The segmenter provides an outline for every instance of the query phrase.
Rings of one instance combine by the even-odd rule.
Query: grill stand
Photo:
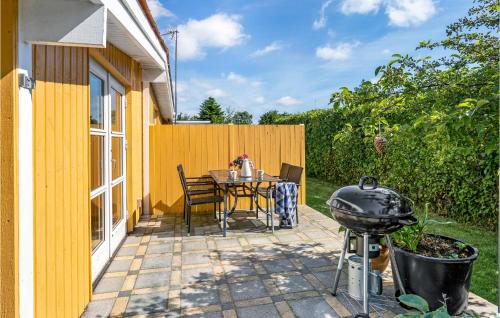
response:
[[[368,286],[369,252],[369,234],[364,232],[363,237],[363,285],[363,314],[358,314],[354,317],[369,317],[369,297]],[[342,269],[345,258],[345,255],[348,249],[350,229],[345,231],[343,250],[342,249],[333,285],[332,295],[336,296],[337,291]],[[385,234],[385,240],[388,247],[392,267],[395,273],[396,282],[401,294],[407,294],[402,283],[394,254],[393,246],[391,238],[389,234]]]

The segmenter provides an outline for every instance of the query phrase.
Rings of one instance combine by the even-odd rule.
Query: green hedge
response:
[[[376,74],[381,78],[375,83],[364,81],[353,90],[342,88],[331,95],[332,108],[316,110],[280,117],[275,123],[282,124],[304,124],[306,132],[306,167],[309,175],[328,180],[338,185],[355,184],[362,175],[373,175],[378,177],[381,184],[394,188],[412,200],[417,207],[428,202],[436,213],[454,218],[458,221],[474,223],[492,229],[496,228],[498,213],[499,111],[498,40],[494,32],[475,33],[477,24],[495,31],[497,16],[494,1],[478,1],[478,7],[473,8],[466,20],[462,20],[448,27],[446,40],[435,43],[425,42],[420,44],[420,48],[430,50],[440,47],[451,51],[450,56],[433,60],[429,57],[417,59],[409,56],[394,55],[395,59],[377,69]],[[377,155],[373,143],[374,137],[380,133],[388,140],[385,154]]]

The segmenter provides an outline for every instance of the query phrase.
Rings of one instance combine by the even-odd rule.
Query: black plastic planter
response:
[[[424,298],[429,304],[430,309],[434,310],[442,306],[444,301],[443,295],[445,295],[449,315],[459,315],[465,310],[468,304],[468,294],[472,272],[473,262],[477,259],[479,252],[476,248],[466,245],[471,255],[469,258],[451,259],[433,258],[415,254],[396,247],[394,248],[396,260],[402,281],[407,293],[415,294]],[[435,235],[435,236],[444,238],[459,242],[458,240],[444,236]]]

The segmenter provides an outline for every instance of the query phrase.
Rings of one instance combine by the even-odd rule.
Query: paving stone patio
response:
[[[300,206],[300,224],[292,230],[276,230],[274,235],[265,228],[265,216],[261,215],[258,221],[253,213],[239,212],[230,219],[228,237],[223,238],[218,223],[209,215],[193,216],[194,233],[188,238],[181,216],[152,217],[142,219],[134,231],[126,239],[94,290],[93,299],[82,317],[254,317],[262,318],[273,317],[348,317],[361,310],[360,303],[346,294],[346,276],[343,272],[337,297],[331,296],[330,292],[343,238],[338,232],[339,225],[333,220],[306,206]],[[372,298],[371,309],[373,317],[391,317],[404,310],[395,302],[391,276],[389,270],[384,273],[384,295]],[[480,314],[494,312],[497,308],[476,296],[471,294],[470,305]]]

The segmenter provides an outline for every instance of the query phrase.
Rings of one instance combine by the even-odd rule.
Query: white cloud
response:
[[[330,45],[324,45],[326,46],[316,48],[316,57],[326,60],[344,60],[348,59],[351,55],[353,49],[359,46],[359,42],[355,42],[351,43],[343,42],[332,48]]]
[[[322,5],[320,11],[320,15],[318,19],[316,20],[314,20],[312,27],[314,30],[318,30],[323,28],[326,26],[327,18],[325,14],[325,12],[328,7],[332,2],[334,0],[326,0]]]
[[[235,73],[234,72],[230,72],[227,77],[227,80],[238,83],[239,84],[245,83],[247,79],[243,76]]]
[[[376,13],[381,7],[385,7],[385,12],[389,19],[389,24],[400,27],[407,27],[421,24],[426,21],[437,12],[434,0],[343,0],[341,7],[341,11],[345,14],[351,14],[355,13],[360,14]]]
[[[240,22],[240,17],[235,15],[230,15],[223,13],[219,13],[202,20],[189,19],[186,24],[179,25],[178,52],[179,60],[200,59],[204,58],[206,54],[205,49],[210,47],[217,48],[226,49],[243,43],[249,36],[244,33],[244,29]]]
[[[152,15],[155,19],[158,19],[164,17],[170,18],[175,16],[172,12],[165,7],[160,1],[161,0],[147,0],[147,3]]]
[[[290,96],[285,96],[283,97],[282,97],[277,100],[277,104],[285,106],[289,106],[296,105],[301,103],[302,102]]]
[[[268,54],[274,51],[275,51],[279,50],[283,48],[283,44],[282,43],[278,41],[275,41],[261,49],[256,50],[256,51],[251,54],[252,57],[260,57]]]
[[[332,29],[328,29],[327,33],[329,37],[333,38],[337,35],[336,31],[335,31]]]
[[[216,98],[223,97],[227,96],[227,93],[223,90],[218,88],[214,88],[207,91],[207,94],[212,97]]]
[[[356,13],[361,14],[365,14],[373,12],[377,12],[382,3],[382,0],[344,0],[341,5],[341,11],[345,14],[351,14]]]
[[[263,96],[260,96],[256,97],[255,101],[260,104],[264,103],[265,102],[265,98]]]
[[[386,8],[386,12],[390,20],[390,24],[401,27],[408,27],[414,25],[419,25],[427,20],[436,13],[436,8],[433,0],[400,0],[396,1],[390,1]]]
[[[258,88],[263,84],[262,81],[253,81],[249,84],[254,88]]]

